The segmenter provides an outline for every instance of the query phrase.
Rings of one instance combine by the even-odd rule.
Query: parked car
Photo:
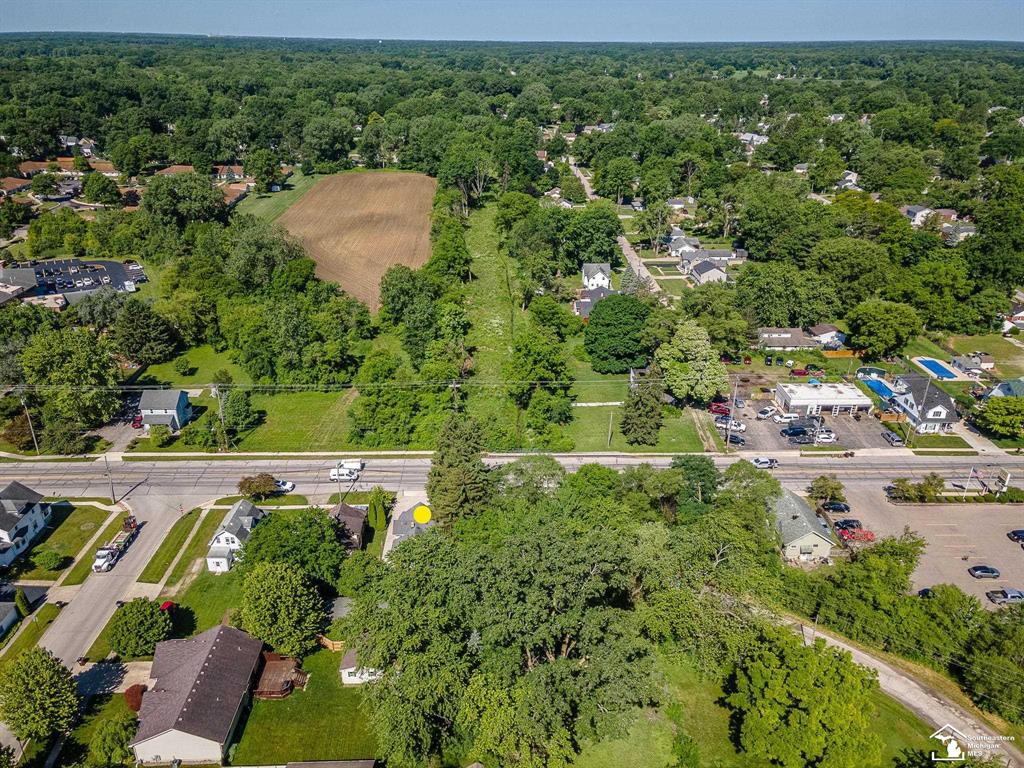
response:
[[[780,430],[780,435],[784,437],[798,437],[807,435],[807,428],[800,426],[789,426]]]
[[[1020,603],[1024,602],[1024,592],[1017,589],[1002,589],[998,590],[986,591],[986,597],[993,603],[999,605]]]
[[[844,529],[855,530],[862,529],[862,524],[860,520],[852,518],[844,518],[835,521],[833,526],[837,529]]]
[[[822,444],[834,444],[837,438],[835,434],[831,432],[823,433],[819,432],[816,437],[816,442]]]
[[[294,482],[284,480],[276,479],[274,483],[279,492],[285,493],[289,493],[295,490],[296,486]]]
[[[795,368],[790,371],[790,376],[801,377],[809,375],[808,369],[803,368]]]
[[[776,356],[774,360],[774,364],[777,366],[782,366],[784,363],[784,358],[781,356]]]
[[[746,403],[744,399],[738,397],[734,399],[733,404],[737,409],[745,407]]]
[[[811,436],[805,434],[792,437],[789,438],[789,443],[793,445],[810,445],[815,443],[815,439]]]
[[[1001,575],[999,570],[991,566],[985,565],[979,565],[968,568],[968,572],[974,579],[998,579]]]
[[[902,447],[904,444],[903,438],[890,430],[886,430],[881,433],[883,438],[891,445],[895,447]]]
[[[740,446],[745,446],[745,439],[741,436],[731,432],[728,436],[728,443],[733,445]]]
[[[1007,535],[1010,540],[1016,542],[1024,542],[1024,529],[1016,529],[1008,532]]]
[[[779,463],[776,459],[767,457],[756,457],[751,459],[751,463],[758,469],[773,469],[778,467]]]
[[[785,423],[789,423],[791,424],[800,420],[799,414],[793,413],[777,413],[772,416],[773,421],[778,424]]]
[[[771,355],[767,355],[764,359],[764,364],[769,367],[773,365],[773,359]]]
[[[847,503],[836,501],[826,501],[821,504],[822,509],[832,513],[841,513],[845,514],[850,512],[850,507]]]
[[[719,415],[729,416],[731,413],[730,407],[723,403],[713,402],[709,404],[708,409],[711,413]]]
[[[756,418],[760,420],[765,420],[773,416],[779,410],[774,406],[768,406],[761,409],[756,413]]]
[[[735,432],[745,432],[747,426],[743,423],[727,417],[716,419],[715,424],[719,429],[728,430]]]

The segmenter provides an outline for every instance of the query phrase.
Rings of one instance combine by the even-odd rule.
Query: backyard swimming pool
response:
[[[957,378],[957,374],[950,370],[948,367],[936,360],[928,358],[918,358],[919,364],[925,368],[935,376],[935,378],[942,380],[952,380]]]
[[[870,389],[884,399],[888,399],[896,394],[888,385],[886,382],[876,379],[864,379],[864,384]]]

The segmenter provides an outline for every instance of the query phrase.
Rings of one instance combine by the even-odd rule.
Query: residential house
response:
[[[954,247],[968,238],[977,234],[977,227],[973,224],[961,221],[941,224],[940,233],[946,246]]]
[[[19,555],[23,553],[45,527],[51,515],[51,506],[43,501],[44,496],[17,481],[11,481],[0,492],[0,567],[9,567]]]
[[[700,240],[696,237],[681,235],[671,237],[668,244],[668,248],[669,252],[672,257],[679,258],[684,252],[695,252],[701,249]]]
[[[758,329],[759,345],[764,350],[783,350],[814,349],[818,348],[818,342],[813,338],[809,336],[800,328],[764,327]]]
[[[939,217],[942,222],[951,223],[959,220],[959,214],[955,209],[943,208],[934,209],[934,213]]]
[[[20,616],[15,599],[16,589],[22,589],[30,608],[35,606],[46,594],[46,588],[29,586],[22,586],[16,587],[12,585],[0,590],[0,637],[4,636],[17,622]]]
[[[361,685],[379,678],[381,673],[377,670],[361,667],[358,663],[356,651],[350,648],[345,654],[341,662],[339,670],[343,685]]]
[[[1002,332],[1005,333],[1015,327],[1024,329],[1024,302],[1018,300],[1011,308],[1008,313],[1000,316],[1003,322],[1002,327]]]
[[[242,714],[249,702],[251,687],[261,660],[263,642],[234,627],[219,625],[191,638],[168,640],[157,643],[150,674],[151,685],[142,698],[138,730],[131,744],[136,760],[142,763],[199,763],[219,765],[223,762]]]
[[[344,535],[346,547],[351,550],[361,549],[365,542],[368,514],[366,505],[351,505],[340,503],[330,510],[329,515],[341,525],[344,530]]]
[[[78,147],[79,137],[68,135],[60,135],[58,138],[63,150],[72,150]]]
[[[642,199],[639,198],[635,198],[631,201],[630,206],[633,210],[637,212],[641,212],[645,210],[645,205]]]
[[[689,272],[693,280],[696,285],[701,285],[713,282],[725,282],[729,279],[724,269],[713,262],[705,260],[692,265]]]
[[[942,389],[928,377],[917,374],[907,374],[896,378],[897,389],[902,388],[890,400],[896,408],[907,415],[909,422],[918,434],[950,432],[959,419],[953,399]]]
[[[809,172],[809,163],[799,163],[793,166],[793,172],[799,175],[803,176],[807,176]]]
[[[976,352],[966,355],[958,355],[953,357],[951,363],[954,367],[962,371],[970,373],[991,370],[995,368],[995,359],[992,355],[981,352]]]
[[[930,216],[935,212],[931,209],[925,206],[916,206],[902,206],[900,210],[910,221],[911,225],[915,228],[919,228],[924,226]]]
[[[37,174],[45,172],[72,175],[81,175],[81,172],[75,170],[73,157],[59,157],[52,160],[42,161],[25,161],[20,163],[18,167],[19,172],[26,178],[31,178]]]
[[[806,501],[791,491],[783,489],[782,494],[771,502],[784,560],[795,562],[811,562],[823,560],[831,556],[833,542],[827,531],[827,527]]]
[[[845,119],[845,113],[834,113],[827,116],[827,120],[829,124],[833,124],[841,122]]]
[[[142,417],[142,423],[146,426],[161,425],[168,426],[174,431],[180,430],[191,419],[192,411],[187,393],[182,390],[173,390],[169,389],[153,390],[148,389],[143,391],[140,401],[140,410]]]
[[[78,145],[82,155],[88,158],[94,157],[98,151],[98,144],[94,139],[82,137],[84,138],[79,139]]]
[[[243,166],[239,165],[218,165],[214,167],[214,176],[219,181],[236,181],[243,180],[248,178],[244,172]]]
[[[740,143],[744,145],[744,149],[747,154],[753,153],[756,148],[768,142],[770,138],[765,135],[754,133],[746,132],[736,135]]]
[[[715,264],[720,268],[724,270],[727,265],[745,262],[748,253],[743,249],[708,249],[700,248],[692,251],[681,251],[678,255],[680,259],[680,269],[685,273],[691,272],[694,265],[705,261],[709,261]]]
[[[582,269],[582,282],[584,290],[593,290],[598,288],[611,289],[611,268],[609,263],[584,263]]]
[[[830,324],[819,324],[809,327],[807,330],[817,343],[826,348],[837,348],[846,342],[846,334],[841,331],[837,326]]]
[[[29,179],[13,177],[3,177],[0,181],[0,198],[11,196],[27,190],[31,188],[31,182]]]
[[[1024,377],[1002,381],[991,388],[982,396],[986,400],[993,397],[1024,397]]]
[[[173,175],[194,172],[194,167],[189,164],[175,164],[162,169],[156,172],[156,175]]]
[[[224,573],[231,569],[237,553],[248,539],[254,527],[267,515],[266,511],[254,505],[246,499],[241,499],[234,504],[211,540],[206,559],[207,569],[214,573]]]
[[[0,267],[0,306],[36,292],[37,286],[37,277],[33,269],[20,267],[6,268]]]
[[[859,174],[850,170],[844,170],[841,175],[839,180],[836,185],[837,191],[863,191],[859,184]]]
[[[247,182],[237,182],[223,185],[221,188],[224,199],[224,203],[226,207],[231,208],[247,196],[250,190]]]
[[[685,197],[674,197],[666,200],[666,204],[672,211],[679,212],[681,211],[686,214],[692,214],[697,209],[697,202],[695,198],[690,195]]]
[[[105,176],[116,179],[120,174],[112,162],[101,160],[90,160],[89,165],[92,170]]]
[[[596,288],[592,290],[587,290],[583,289],[578,292],[577,297],[572,303],[571,310],[573,314],[585,320],[589,318],[594,306],[602,299],[608,296],[617,294],[620,292],[602,288]]]
[[[385,559],[392,549],[406,539],[411,538],[431,528],[434,524],[432,520],[424,524],[416,522],[414,514],[417,507],[421,506],[423,502],[417,502],[393,515],[389,524],[383,547],[382,555]]]

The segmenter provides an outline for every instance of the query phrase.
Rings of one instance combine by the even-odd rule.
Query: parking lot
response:
[[[850,516],[861,520],[864,527],[880,536],[897,536],[907,527],[919,534],[928,542],[928,546],[913,576],[914,588],[918,590],[943,583],[953,584],[991,605],[985,597],[985,591],[1003,588],[1024,589],[1024,550],[1021,545],[1008,539],[1006,535],[1009,530],[1024,528],[1024,509],[1020,505],[982,504],[900,505],[889,503],[880,486],[847,486],[847,497],[851,507]],[[1001,572],[1000,579],[973,579],[966,570],[973,565],[991,565]]]
[[[742,434],[747,443],[740,450],[762,453],[808,447],[790,444],[789,439],[779,434],[782,428],[790,425],[777,423],[771,419],[761,420],[756,418],[757,411],[774,403],[771,399],[746,400],[735,418],[746,425],[746,430]],[[868,448],[886,448],[891,446],[881,436],[886,427],[871,415],[863,415],[859,421],[846,413],[835,416],[826,413],[821,416],[821,425],[832,429],[836,436],[836,442],[827,446],[838,450],[854,450]],[[817,419],[804,418],[795,424],[809,427],[817,423]]]
[[[36,276],[39,296],[60,293],[65,295],[94,290],[107,286],[119,291],[133,291],[136,284],[148,281],[140,264],[111,261],[84,261],[77,259],[57,259],[38,262],[33,265]]]

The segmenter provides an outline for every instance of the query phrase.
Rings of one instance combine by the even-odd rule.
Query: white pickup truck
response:
[[[329,475],[330,482],[344,482],[357,480],[365,465],[363,459],[344,459],[331,468]]]
[[[92,568],[93,572],[103,572],[110,571],[126,550],[137,533],[138,525],[135,516],[129,516],[124,519],[122,528],[110,542],[97,549]]]

